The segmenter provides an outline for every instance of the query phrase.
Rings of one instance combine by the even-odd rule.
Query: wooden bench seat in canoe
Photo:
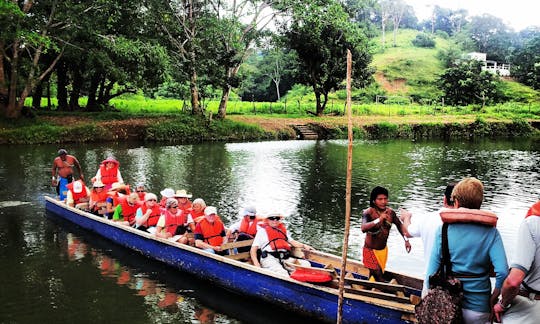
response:
[[[239,241],[227,243],[222,244],[221,247],[222,251],[228,250],[229,255],[226,255],[226,257],[231,259],[238,260],[242,260],[249,259],[250,255],[249,251],[245,252],[237,253],[237,248],[242,247],[247,247],[252,245],[253,241],[253,239],[249,240]]]

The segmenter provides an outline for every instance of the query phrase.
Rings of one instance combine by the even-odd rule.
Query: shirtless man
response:
[[[405,235],[406,232],[401,222],[394,211],[387,206],[388,200],[388,190],[382,187],[377,186],[372,191],[370,197],[370,207],[363,212],[363,217],[361,229],[366,235],[363,251],[363,259],[364,265],[368,268],[370,273],[369,277],[382,282],[386,281],[383,276],[386,264],[388,252],[387,241],[392,224],[396,225],[398,230],[405,240],[405,247],[407,252],[410,252],[411,246],[408,239]]]
[[[52,167],[52,186],[56,186],[56,191],[59,196],[60,200],[64,200],[67,195],[67,190],[66,186],[73,181],[73,167],[76,167],[78,171],[80,179],[84,181],[84,176],[79,161],[73,156],[68,154],[65,149],[60,149],[58,152],[58,156],[54,159]]]

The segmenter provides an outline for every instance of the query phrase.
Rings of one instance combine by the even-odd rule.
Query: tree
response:
[[[13,119],[20,117],[25,100],[42,80],[49,74],[63,54],[63,43],[51,36],[51,32],[63,26],[65,23],[57,20],[58,1],[42,1],[38,2],[30,1],[0,1],[0,19],[1,23],[0,40],[0,110],[5,117]],[[54,53],[52,61],[46,66],[41,66],[42,55],[49,52]]]
[[[390,3],[390,16],[392,20],[393,28],[393,46],[396,47],[397,45],[396,40],[397,36],[397,32],[399,28],[400,23],[403,16],[407,7],[407,5],[402,1],[404,0],[391,0]]]
[[[482,71],[483,63],[475,59],[459,62],[452,67],[447,69],[439,79],[439,85],[445,96],[445,102],[451,105],[463,105],[479,103],[483,106],[488,102],[496,102],[501,95],[498,91],[497,85],[499,81],[497,76],[487,71]]]
[[[217,118],[222,119],[226,117],[226,109],[231,89],[239,84],[237,75],[241,65],[250,54],[250,50],[253,44],[264,35],[264,30],[268,24],[272,21],[276,14],[275,10],[271,10],[274,1],[270,0],[242,0],[230,2],[218,0],[208,0],[211,6],[214,14],[217,18],[216,24],[212,26],[207,26],[212,35],[212,49],[216,55],[216,63],[219,63],[215,74],[211,76],[213,83],[222,89],[222,93],[218,110]]]
[[[199,76],[205,73],[206,63],[205,50],[201,45],[204,43],[205,33],[209,19],[209,10],[205,1],[197,0],[183,0],[179,1],[151,1],[151,7],[155,13],[159,28],[165,32],[174,50],[172,51],[179,72],[183,78],[189,80],[192,115],[202,115],[205,109],[200,104],[199,81]]]
[[[316,110],[314,114],[318,116],[322,115],[328,100],[328,93],[344,81],[346,70],[346,52],[349,48],[353,55],[353,75],[357,85],[364,85],[368,83],[373,72],[368,67],[371,60],[371,55],[369,51],[368,39],[356,25],[350,22],[349,17],[340,4],[333,0],[321,1],[301,1],[293,2],[287,15],[291,20],[281,26],[289,47],[297,52],[299,63],[297,78],[299,82],[312,87],[316,98]]]
[[[488,14],[483,14],[485,15],[472,17],[471,21],[468,25],[467,29],[470,36],[473,40],[475,42],[477,51],[482,52],[487,54],[488,59],[500,62],[506,62],[509,55],[513,47],[512,32],[506,24],[499,18]]]
[[[385,38],[386,32],[387,22],[391,17],[392,0],[379,0],[380,13],[381,21],[380,19],[381,25],[381,45],[384,50],[385,47]]]
[[[512,63],[511,67],[512,75],[520,82],[530,86],[537,90],[540,90],[540,34],[525,43],[523,47],[517,50],[512,57],[511,61]]]

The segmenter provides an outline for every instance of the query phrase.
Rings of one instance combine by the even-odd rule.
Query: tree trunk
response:
[[[280,81],[274,80],[273,79],[276,88],[277,96],[277,100],[279,103],[280,99],[280,92],[279,85]]]
[[[88,96],[88,100],[86,108],[89,111],[99,111],[97,102],[96,97],[98,88],[100,81],[100,77],[98,72],[96,72],[92,77],[91,79]]]
[[[68,85],[67,74],[67,70],[65,62],[62,60],[57,66],[56,72],[57,78],[57,91],[58,111],[66,111],[69,109],[68,102],[67,83]]]
[[[43,82],[40,82],[35,88],[32,95],[32,108],[38,110],[41,106],[41,101],[43,90]]]
[[[79,101],[82,85],[84,81],[84,80],[80,71],[78,67],[75,67],[72,71],[72,89],[69,100],[69,109],[72,111],[77,110],[81,107],[79,105]]]
[[[4,56],[2,51],[0,51],[0,113],[5,116],[6,116],[6,112],[8,100],[8,95],[9,91],[6,80],[5,79]],[[4,48],[4,44],[5,43],[0,40],[0,48]]]
[[[226,115],[226,110],[231,88],[229,85],[225,85],[222,90],[222,94],[218,110],[218,114],[216,118],[219,119],[225,119]]]
[[[196,70],[192,67],[190,82],[191,104],[192,110],[192,114],[195,115],[203,115],[204,111],[200,104],[199,99],[199,93],[197,83],[197,74]]]

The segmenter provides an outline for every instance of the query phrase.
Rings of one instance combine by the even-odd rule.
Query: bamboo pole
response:
[[[350,224],[351,208],[352,157],[353,139],[352,122],[351,99],[351,86],[352,64],[352,55],[350,50],[347,50],[347,74],[346,79],[347,99],[346,103],[348,120],[348,147],[347,166],[346,189],[345,225],[345,229],[343,242],[343,246],[341,270],[339,281],[339,290],[337,322],[338,324],[342,324],[343,300],[344,286],[345,272],[347,260],[348,246]]]

